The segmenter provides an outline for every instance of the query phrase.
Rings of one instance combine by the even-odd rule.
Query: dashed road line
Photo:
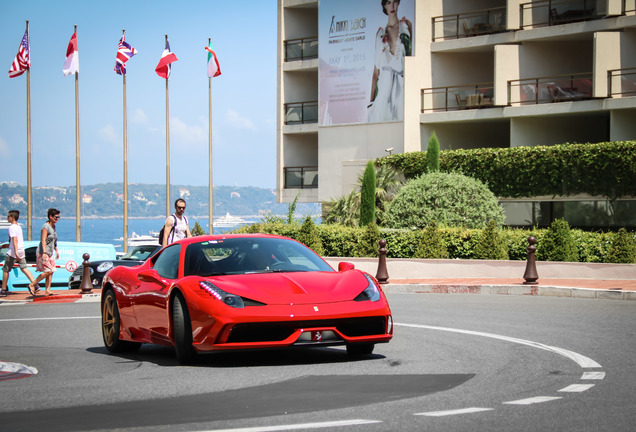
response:
[[[419,413],[413,414],[417,416],[419,415],[437,417],[453,415],[469,414],[474,413],[488,411],[492,411],[494,408],[487,408],[474,407],[470,408],[438,411]]]
[[[561,392],[582,392],[587,390],[593,387],[596,384],[573,384],[571,385],[566,387],[557,391]]]
[[[590,372],[584,372],[581,378],[583,380],[601,380],[605,378],[605,372],[597,371],[594,371]]]
[[[528,405],[547,402],[562,399],[562,397],[540,396],[535,397],[512,401],[504,402],[502,404],[519,405]]]
[[[309,423],[300,424],[254,427],[226,429],[217,429],[198,432],[271,432],[286,431],[306,429],[314,429],[338,427],[354,426],[361,425],[379,423],[383,422],[376,420],[356,419],[352,420]]]

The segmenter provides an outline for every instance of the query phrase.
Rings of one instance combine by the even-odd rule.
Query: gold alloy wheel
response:
[[[107,295],[104,300],[102,311],[102,323],[104,340],[108,346],[113,346],[118,336],[116,333],[115,325],[116,323],[115,310],[116,306],[114,296]]]

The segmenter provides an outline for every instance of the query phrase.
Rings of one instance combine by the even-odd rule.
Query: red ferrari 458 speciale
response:
[[[280,236],[260,234],[196,236],[169,245],[138,267],[114,267],[104,277],[101,302],[103,339],[107,349],[112,352],[138,349],[142,342],[174,346],[178,360],[184,364],[192,361],[198,352],[303,346],[345,345],[350,355],[371,354],[375,344],[390,341],[393,331],[392,315],[387,300],[378,283],[371,275],[355,269],[351,263],[340,263],[337,272],[310,249],[295,240]]]

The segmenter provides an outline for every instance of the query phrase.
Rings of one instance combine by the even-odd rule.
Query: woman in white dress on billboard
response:
[[[367,112],[368,122],[378,122],[403,120],[404,90],[404,56],[411,56],[412,44],[412,23],[404,17],[400,20],[397,15],[400,0],[381,0],[383,11],[388,17],[388,22],[385,28],[379,28],[376,38],[370,103]]]

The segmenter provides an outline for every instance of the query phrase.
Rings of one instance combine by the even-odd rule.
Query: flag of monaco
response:
[[[78,44],[76,30],[70,39],[69,44],[67,48],[66,59],[63,68],[63,72],[65,76],[79,72],[79,63]]]
[[[175,54],[170,51],[170,47],[166,36],[165,48],[162,54],[162,56],[155,70],[158,75],[164,79],[168,79],[170,75],[171,71],[171,63],[178,60]]]
[[[208,73],[208,77],[215,77],[221,75],[219,63],[216,55],[212,48],[211,44],[210,42],[210,46],[204,48],[208,51],[208,67],[207,65]]]

